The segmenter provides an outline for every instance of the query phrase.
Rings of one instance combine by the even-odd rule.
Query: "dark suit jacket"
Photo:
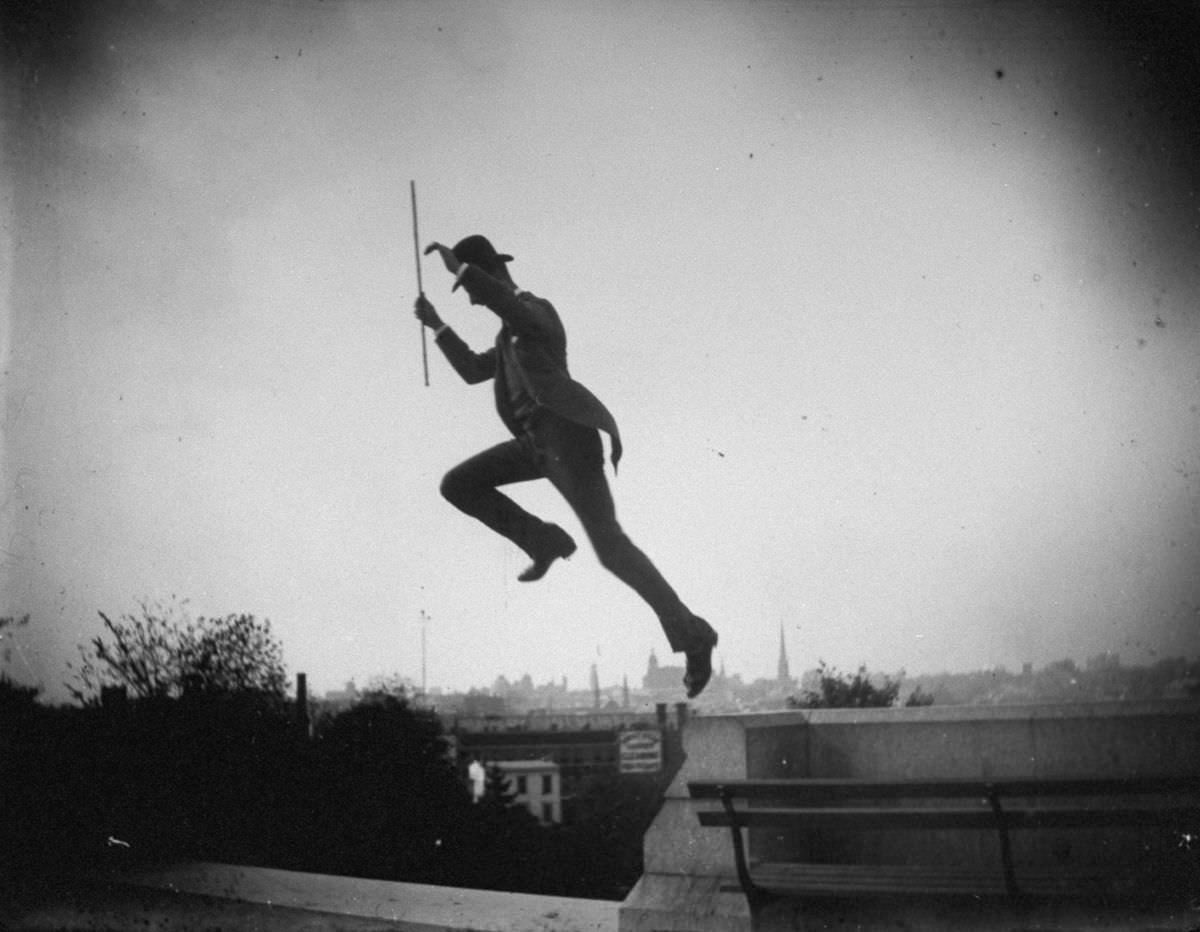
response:
[[[614,470],[620,460],[622,448],[618,427],[611,413],[591,391],[570,377],[567,366],[566,335],[559,316],[550,302],[526,292],[513,293],[508,286],[475,266],[469,264],[460,279],[467,292],[498,315],[503,323],[494,346],[482,353],[473,352],[458,335],[448,328],[437,338],[437,343],[450,363],[465,381],[472,384],[493,379],[496,406],[502,420],[514,435],[521,434],[521,427],[513,413],[506,371],[501,355],[506,342],[510,344],[527,393],[540,405],[572,421],[605,431],[611,438]]]

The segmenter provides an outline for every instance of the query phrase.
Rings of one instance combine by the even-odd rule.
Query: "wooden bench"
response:
[[[775,897],[904,895],[915,894],[1024,897],[1096,894],[1106,889],[1096,870],[1040,869],[1016,877],[1010,834],[1016,830],[1158,826],[1172,834],[1174,845],[1192,848],[1190,871],[1200,853],[1200,777],[1143,778],[895,780],[837,779],[774,779],[689,782],[692,799],[720,801],[722,808],[699,811],[700,825],[730,828],[737,878],[753,908]],[[960,866],[748,862],[741,830],[764,827],[810,832],[848,829],[905,830],[977,829],[995,831],[998,841],[997,866],[989,870]]]

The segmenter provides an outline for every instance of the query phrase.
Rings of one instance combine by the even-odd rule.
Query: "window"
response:
[[[553,784],[552,775],[548,774],[542,776],[542,795],[551,795],[553,790]]]
[[[527,792],[527,776],[518,776],[516,783],[516,793],[519,795],[525,795]]]
[[[542,820],[545,822],[554,822],[553,816],[554,812],[552,803],[546,802],[542,804]]]

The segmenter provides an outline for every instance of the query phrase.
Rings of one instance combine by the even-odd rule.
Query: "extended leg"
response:
[[[698,694],[711,674],[711,652],[717,641],[717,635],[707,623],[689,610],[650,560],[623,531],[616,518],[615,507],[603,468],[603,451],[598,431],[557,418],[548,418],[538,425],[535,442],[536,463],[569,503],[583,525],[602,565],[637,592],[657,614],[672,650],[688,653],[689,695]]]

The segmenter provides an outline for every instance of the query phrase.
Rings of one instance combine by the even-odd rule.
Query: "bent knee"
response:
[[[467,500],[471,497],[471,484],[465,480],[462,474],[456,469],[451,469],[442,478],[439,489],[441,496],[449,502],[456,505]]]

